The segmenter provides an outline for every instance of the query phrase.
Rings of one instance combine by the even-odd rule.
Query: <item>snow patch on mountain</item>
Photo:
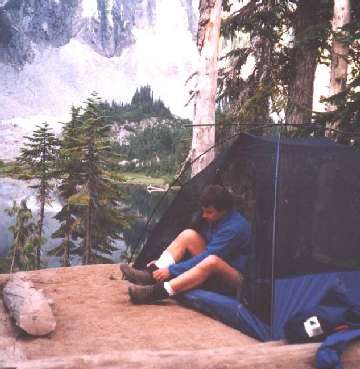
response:
[[[71,14],[74,20],[72,28],[63,28],[63,44],[53,44],[51,38],[46,45],[46,33],[50,31],[50,22],[53,37],[55,26],[50,14],[44,10],[44,18],[38,15],[33,26],[22,24],[24,35],[23,41],[28,43],[26,49],[31,50],[31,61],[14,68],[12,63],[0,64],[0,120],[37,115],[46,115],[61,116],[70,110],[71,103],[77,105],[93,91],[97,91],[104,99],[127,102],[137,87],[147,84],[151,85],[156,95],[162,98],[175,114],[188,117],[192,114],[190,108],[183,108],[188,96],[184,82],[195,69],[198,56],[192,31],[194,16],[192,6],[198,1],[184,0],[138,0],[134,1],[122,0],[83,0],[77,2],[82,9],[80,20],[76,14]],[[117,49],[116,40],[120,40],[123,44],[120,55]],[[26,28],[34,35],[32,40],[26,38]],[[49,6],[49,11],[54,1],[49,2],[43,1],[43,6]],[[131,22],[131,37],[126,26],[127,22]],[[59,0],[59,6],[65,7],[65,0]],[[118,16],[115,30],[114,15]],[[41,43],[37,43],[37,37],[42,39]],[[103,20],[104,11],[107,21]],[[28,0],[19,0],[25,4]],[[130,37],[126,40],[120,37]],[[8,49],[13,52],[18,49]],[[20,52],[16,57],[21,58]],[[101,22],[97,19],[101,16]]]
[[[81,3],[82,13],[82,17],[85,18],[93,18],[98,19],[99,15],[98,6],[97,0],[83,0]]]
[[[189,115],[184,106],[187,96],[184,82],[193,70],[196,51],[189,47],[179,50],[167,44],[167,38],[160,39],[156,33],[137,31],[139,42],[125,51],[121,57],[105,58],[96,52],[88,45],[73,38],[67,45],[60,48],[49,48],[38,52],[32,64],[27,64],[22,71],[14,71],[10,66],[0,65],[3,94],[1,103],[0,118],[5,119],[37,115],[64,116],[69,112],[72,104],[78,105],[95,90],[103,99],[121,101],[125,102],[130,100],[137,87],[148,84],[152,86],[155,96],[160,96],[176,115]],[[193,55],[179,65],[178,60],[182,51]],[[170,52],[168,57],[158,57],[161,49],[167,47]]]
[[[189,86],[185,86],[185,81],[197,68],[198,54],[195,41],[195,33],[197,14],[194,9],[198,5],[198,0],[75,0],[70,3],[65,0],[39,0],[35,3],[30,0],[18,0],[19,8],[9,8],[9,0],[0,0],[0,4],[7,4],[1,10],[0,26],[6,27],[8,38],[1,40],[8,42],[0,51],[0,123],[16,125],[16,136],[13,140],[18,142],[10,151],[16,153],[21,139],[21,128],[27,134],[38,124],[43,122],[43,116],[51,125],[60,118],[65,122],[69,117],[71,105],[79,105],[95,90],[100,97],[108,101],[129,102],[136,89],[141,86],[151,85],[155,97],[160,97],[175,115],[192,118],[192,106],[184,107],[188,99]],[[9,155],[0,146],[0,159],[9,159]],[[0,143],[8,144],[0,131]]]

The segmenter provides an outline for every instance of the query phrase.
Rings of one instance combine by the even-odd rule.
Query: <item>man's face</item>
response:
[[[226,214],[226,211],[224,210],[218,210],[212,206],[208,207],[202,207],[202,217],[206,222],[211,223],[217,222],[219,220]]]

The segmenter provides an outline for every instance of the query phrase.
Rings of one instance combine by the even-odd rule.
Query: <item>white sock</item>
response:
[[[167,292],[169,295],[170,296],[174,296],[175,294],[175,293],[171,286],[169,282],[164,282],[164,288]]]
[[[175,264],[175,261],[171,254],[166,250],[161,254],[161,255],[159,259],[155,262],[155,265],[159,268],[166,268],[173,264]]]

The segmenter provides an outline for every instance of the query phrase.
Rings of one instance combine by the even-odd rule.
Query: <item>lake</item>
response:
[[[145,186],[142,185],[124,184],[123,190],[124,194],[124,200],[123,205],[132,220],[130,228],[123,231],[123,240],[116,240],[117,251],[112,253],[111,258],[115,263],[126,261],[125,254],[131,254],[133,249],[140,250],[146,236],[146,229],[151,229],[159,219],[161,215],[171,203],[175,193],[171,191],[164,197],[162,192],[158,192],[148,193]],[[26,197],[28,206],[32,211],[35,219],[37,219],[38,205],[35,194],[35,190],[30,188],[30,185],[35,183],[29,181],[25,181],[8,178],[0,178],[0,256],[6,256],[11,245],[12,241],[12,235],[8,227],[14,223],[14,217],[9,217],[4,210],[11,207],[14,199],[18,203]],[[51,238],[51,234],[58,228],[58,222],[54,217],[61,208],[62,204],[61,200],[55,195],[52,203],[45,208],[44,232],[45,242],[42,248],[42,262],[45,267],[56,267],[62,265],[62,258],[46,255],[49,251],[60,244],[61,239],[55,239]],[[77,265],[81,264],[81,257],[75,255],[70,258],[71,265]],[[157,210],[148,225],[149,218],[156,206]]]

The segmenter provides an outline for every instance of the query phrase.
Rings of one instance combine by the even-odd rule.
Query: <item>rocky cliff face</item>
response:
[[[95,89],[106,100],[128,101],[137,87],[150,83],[156,95],[161,97],[175,114],[188,116],[192,113],[183,109],[188,96],[183,83],[196,67],[197,57],[194,39],[197,25],[197,0],[0,0],[0,104],[0,121],[21,125],[20,121],[30,121],[37,123],[46,120],[55,121],[66,116],[72,104],[79,104]]]
[[[77,1],[61,2],[45,0],[41,1],[33,0],[2,0],[0,10],[0,62],[20,68],[27,63],[31,63],[34,59],[35,55],[35,45],[51,45],[57,47],[67,44],[73,35],[75,22],[77,15]]]
[[[20,69],[27,63],[33,62],[37,49],[49,47],[60,47],[69,43],[72,38],[76,37],[91,46],[96,52],[107,57],[119,56],[124,48],[129,47],[135,40],[132,31],[135,26],[145,28],[154,24],[154,14],[156,6],[156,0],[145,1],[141,0],[2,0],[0,8],[0,62],[9,64]],[[189,6],[189,1],[183,5]]]

